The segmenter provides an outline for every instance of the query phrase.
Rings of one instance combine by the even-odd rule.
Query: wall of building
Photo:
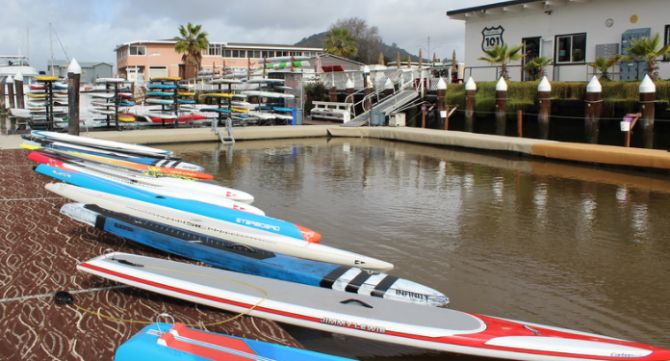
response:
[[[502,8],[490,9],[484,14],[474,14],[467,18],[466,25],[465,45],[466,79],[470,74],[477,80],[495,80],[496,72],[489,64],[477,59],[485,55],[482,49],[483,29],[502,27],[504,31],[502,36],[504,43],[511,45],[522,44],[522,38],[531,37],[541,37],[541,55],[555,60],[556,35],[579,33],[587,33],[585,59],[584,63],[547,67],[547,76],[556,80],[577,81],[586,81],[593,72],[587,64],[595,60],[596,44],[618,43],[620,50],[623,32],[631,29],[651,28],[651,36],[658,32],[663,43],[665,36],[665,26],[670,24],[670,19],[667,15],[668,0],[591,0],[583,2],[558,2],[558,5],[544,9],[542,2],[530,3],[537,8],[520,9],[512,6],[507,12]],[[512,80],[521,80],[521,61],[511,62],[510,75]],[[660,62],[660,73],[662,78],[670,78],[670,62]]]

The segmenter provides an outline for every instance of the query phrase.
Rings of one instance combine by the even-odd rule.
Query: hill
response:
[[[389,45],[383,42],[382,43],[381,48],[385,58],[386,63],[387,62],[396,60],[396,55],[399,51],[400,55],[401,61],[406,61],[409,55],[413,61],[418,61],[418,56],[411,54],[407,51],[401,48],[398,48],[396,44]],[[304,38],[295,44],[295,46],[312,47],[324,47],[326,32],[322,32],[320,33],[314,34]]]

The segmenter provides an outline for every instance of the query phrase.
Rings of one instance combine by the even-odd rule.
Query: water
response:
[[[288,219],[321,232],[324,243],[390,261],[397,266],[392,273],[433,287],[449,295],[453,309],[566,327],[670,347],[670,313],[667,309],[670,291],[667,279],[670,271],[670,180],[668,176],[599,168],[382,141],[337,138],[236,143],[233,152],[214,143],[173,147],[188,161],[202,164],[224,184],[255,194],[256,205],[274,217]],[[480,360],[393,346],[292,327],[287,327],[307,348],[369,360]]]

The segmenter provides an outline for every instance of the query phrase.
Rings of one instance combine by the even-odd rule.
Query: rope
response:
[[[20,301],[24,301],[34,299],[54,297],[57,292],[50,292],[48,293],[41,294],[22,296],[12,297],[8,298],[0,299],[0,303],[6,303]],[[104,287],[85,289],[73,291],[68,291],[68,293],[73,294],[77,294],[107,290],[127,288],[129,286],[121,285]]]

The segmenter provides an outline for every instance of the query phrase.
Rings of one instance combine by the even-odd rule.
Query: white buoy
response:
[[[447,85],[443,78],[441,77],[440,77],[437,84],[436,89],[439,90],[445,90],[447,89]]]
[[[468,91],[475,91],[477,90],[477,86],[472,76],[470,76],[467,81],[465,85],[465,90]]]
[[[656,87],[654,83],[649,76],[650,75],[645,75],[645,76],[639,87],[639,93],[655,93],[656,91]]]
[[[15,83],[14,82],[14,77],[10,75],[10,76],[7,77],[6,83],[11,84]]]
[[[538,92],[551,92],[551,85],[547,77],[545,76],[544,76],[538,86]]]
[[[21,72],[20,71],[15,75],[14,80],[17,81],[22,82],[23,80],[23,76]]]
[[[81,74],[81,67],[79,63],[77,62],[75,58],[72,58],[71,62],[70,62],[68,67],[67,70],[68,73],[77,74]]]
[[[347,77],[347,80],[345,86],[346,89],[353,89],[354,87],[354,83],[351,78]]]
[[[500,77],[496,85],[496,91],[507,91],[508,89],[508,87],[504,77]]]
[[[586,88],[587,93],[601,93],[602,91],[602,86],[597,77],[593,76],[591,80],[588,84]]]
[[[389,90],[395,89],[393,83],[390,78],[387,77],[387,81],[386,79],[384,86],[384,89]]]

